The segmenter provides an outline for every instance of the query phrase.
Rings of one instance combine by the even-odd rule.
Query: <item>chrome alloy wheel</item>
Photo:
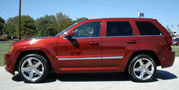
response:
[[[155,69],[154,71],[154,64],[151,62],[152,61],[147,58],[141,58],[139,59],[134,63],[133,68],[133,72],[136,78],[140,79],[141,80],[146,80],[152,77],[154,73]]]
[[[30,81],[35,81],[42,77],[42,76],[44,72],[44,66],[41,61],[37,58],[33,57],[30,57],[25,60],[24,61],[21,66],[20,69],[21,67],[21,72],[24,78],[25,78]]]

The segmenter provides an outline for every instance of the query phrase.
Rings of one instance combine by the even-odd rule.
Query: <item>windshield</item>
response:
[[[59,33],[56,35],[54,36],[58,36],[62,34],[72,27],[78,23],[78,22],[73,24],[67,28],[63,30]]]

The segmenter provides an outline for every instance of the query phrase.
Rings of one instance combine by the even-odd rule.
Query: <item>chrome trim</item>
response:
[[[124,57],[122,56],[113,56],[109,57],[102,57],[102,59],[122,59]]]
[[[152,36],[165,36],[163,35],[137,35],[135,36],[141,37]]]
[[[77,57],[73,58],[74,57],[70,58],[58,58],[58,60],[84,60],[97,59],[122,59],[124,57],[122,56],[107,56],[103,57],[79,57],[75,58]]]
[[[133,37],[137,35],[129,35],[131,36],[127,35],[129,36],[125,35],[127,36],[103,36],[103,38],[107,38],[118,37]]]
[[[85,60],[94,59],[101,59],[101,57],[79,57],[77,58],[58,58],[58,60],[80,60],[87,59]]]
[[[73,37],[70,39],[83,39],[96,38],[102,38],[99,36],[97,37],[79,37],[75,38],[77,37]],[[63,39],[67,39],[64,35]]]

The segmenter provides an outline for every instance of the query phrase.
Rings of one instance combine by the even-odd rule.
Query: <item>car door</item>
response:
[[[101,41],[100,34],[101,26],[101,22],[86,22],[86,23],[78,25],[74,30],[73,28],[74,34],[74,35],[72,38],[68,39],[63,37],[59,37],[60,39],[58,42],[57,46],[57,50],[58,64],[60,68],[70,68],[74,70],[81,70],[78,68],[82,68],[86,70],[95,67],[99,67],[101,64]]]
[[[137,38],[138,37],[134,37],[134,33],[129,21],[106,21],[105,25],[106,29],[106,34],[102,39],[102,66],[107,67],[114,67],[119,66],[121,65],[124,58],[127,54],[125,53],[130,53],[130,48],[135,47],[133,48],[137,48],[136,42],[137,43],[138,43]]]

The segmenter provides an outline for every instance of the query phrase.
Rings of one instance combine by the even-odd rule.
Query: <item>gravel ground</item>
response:
[[[179,57],[176,57],[174,64],[172,67],[161,69],[163,68],[158,67],[156,78],[156,79],[151,82],[141,83],[134,82],[130,80],[129,76],[124,73],[104,73],[98,74],[100,73],[90,74],[59,74],[59,75],[52,73],[47,77],[47,80],[42,83],[38,83],[34,84],[25,83],[20,79],[18,75],[12,75],[6,71],[5,71],[4,67],[0,67],[0,90],[131,90],[157,90],[178,90],[179,86],[179,61]]]

